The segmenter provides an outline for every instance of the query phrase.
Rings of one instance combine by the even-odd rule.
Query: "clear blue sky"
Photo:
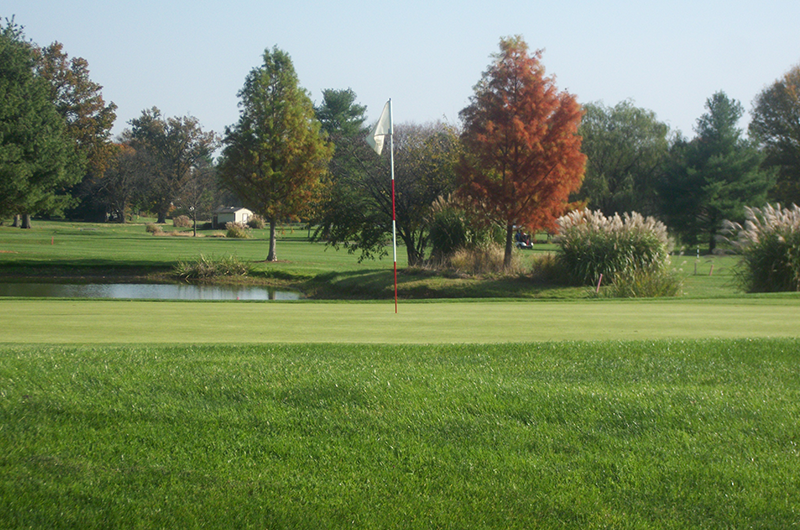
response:
[[[119,133],[146,108],[158,106],[166,116],[196,115],[204,129],[221,133],[238,119],[237,93],[250,69],[261,64],[262,51],[276,45],[291,55],[301,83],[317,104],[324,88],[352,88],[374,121],[387,98],[393,98],[395,121],[425,122],[444,118],[454,124],[503,36],[522,35],[532,49],[545,49],[542,61],[548,73],[556,76],[557,87],[575,94],[581,103],[600,101],[611,106],[628,97],[689,137],[707,98],[720,89],[741,102],[749,113],[754,96],[800,61],[800,0],[584,1],[493,0],[317,1],[302,0],[262,1],[229,0],[225,2],[154,0],[124,2],[113,0],[5,0],[0,8],[2,18],[14,15],[29,39],[43,46],[59,40],[69,55],[87,59],[93,80],[102,85],[105,99],[119,105],[114,133]]]

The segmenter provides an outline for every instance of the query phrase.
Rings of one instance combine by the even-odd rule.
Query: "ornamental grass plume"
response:
[[[188,227],[192,226],[192,221],[187,215],[181,215],[173,218],[173,227]]]
[[[251,237],[250,231],[248,226],[241,223],[229,222],[225,224],[226,228],[226,237],[229,238],[243,239],[247,239]]]
[[[584,209],[574,211],[558,219],[559,232],[555,240],[559,247],[557,258],[574,283],[585,285],[596,285],[602,273],[604,282],[612,282],[618,274],[624,271],[638,270],[656,272],[665,271],[669,262],[669,241],[666,225],[652,217],[645,217],[635,212],[607,217],[600,212]]]
[[[726,220],[723,224],[723,233],[728,241],[739,251],[742,257],[736,278],[741,287],[746,291],[755,292],[800,291],[800,209],[795,203],[789,208],[782,208],[780,204],[773,206],[768,204],[762,208],[745,208],[745,226]]]

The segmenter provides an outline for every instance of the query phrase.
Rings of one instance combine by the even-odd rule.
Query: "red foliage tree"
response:
[[[462,136],[466,153],[459,167],[460,191],[478,210],[486,222],[499,223],[506,227],[505,266],[511,263],[514,226],[523,226],[532,232],[545,228],[554,228],[556,219],[565,211],[569,194],[579,189],[584,175],[585,157],[580,151],[581,139],[576,133],[582,117],[582,110],[575,97],[567,92],[558,92],[552,77],[544,77],[544,67],[540,64],[541,50],[529,55],[527,44],[519,37],[501,39],[499,52],[475,88],[469,104],[460,114],[464,124]]]

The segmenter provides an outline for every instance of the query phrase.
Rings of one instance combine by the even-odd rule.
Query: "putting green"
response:
[[[800,300],[796,298],[751,298],[747,299],[699,300],[540,302],[402,302],[396,315],[392,303],[170,302],[102,300],[56,300],[10,299],[0,301],[0,343],[253,343],[276,342],[421,343],[487,343],[574,340],[629,340],[634,339],[800,337]]]

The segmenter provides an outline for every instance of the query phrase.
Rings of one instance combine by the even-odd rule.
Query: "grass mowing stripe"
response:
[[[0,526],[11,528],[189,527],[394,528],[787,528],[796,523],[800,514],[800,373],[797,368],[800,340],[621,341],[486,345],[414,345],[86,346],[0,346]]]
[[[7,343],[336,343],[488,343],[570,340],[691,338],[800,337],[800,303],[795,299],[750,298],[733,300],[592,301],[580,302],[460,302],[402,303],[396,316],[390,303],[238,303],[66,300],[0,300],[0,342]]]

